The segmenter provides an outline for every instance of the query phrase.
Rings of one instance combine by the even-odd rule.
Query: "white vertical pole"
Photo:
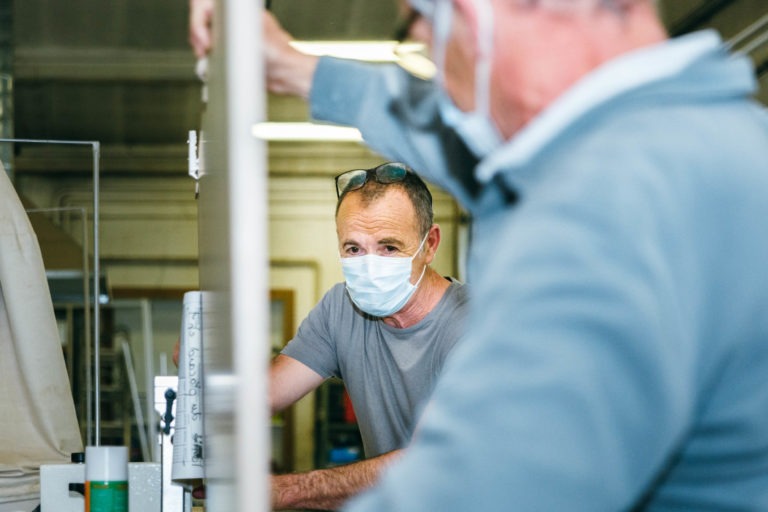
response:
[[[264,83],[261,53],[261,4],[252,0],[231,0],[226,3],[225,21],[227,90],[229,185],[231,232],[231,325],[234,372],[237,378],[234,423],[237,460],[236,485],[239,511],[266,511],[270,509],[267,473],[270,452],[267,403],[267,368],[269,353],[267,212],[267,175],[264,143],[251,135],[253,125],[264,120]]]
[[[153,392],[155,371],[154,368],[154,342],[152,326],[152,313],[149,300],[145,299],[140,300],[142,332],[144,343],[144,357],[146,398],[145,402],[147,422],[147,434],[150,441],[150,458],[145,460],[145,462],[160,462],[158,444],[156,441],[158,433],[157,428],[157,423],[154,421],[155,415]]]
[[[270,450],[267,396],[267,372],[269,357],[267,202],[265,143],[252,136],[252,126],[263,120],[266,111],[261,51],[261,4],[252,0],[219,0],[214,18],[214,45],[209,59],[208,94],[199,141],[202,155],[198,212],[201,289],[203,293],[203,329],[206,459],[206,508],[212,512],[267,512],[270,507],[268,480]]]
[[[94,384],[95,446],[100,446],[101,440],[101,411],[100,344],[100,295],[100,254],[99,215],[100,193],[99,177],[100,145],[98,141],[92,142],[93,165],[93,285],[94,294],[93,298],[94,358]]]

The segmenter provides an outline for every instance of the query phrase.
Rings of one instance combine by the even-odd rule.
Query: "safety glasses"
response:
[[[384,184],[396,183],[404,180],[406,175],[409,171],[408,167],[401,163],[392,162],[383,164],[371,169],[358,169],[347,171],[335,177],[337,197],[340,198],[344,193],[361,188],[371,177],[379,183]]]

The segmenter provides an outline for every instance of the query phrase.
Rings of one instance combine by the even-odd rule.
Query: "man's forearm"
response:
[[[374,458],[338,467],[307,472],[272,476],[272,505],[274,510],[295,508],[329,510],[337,509],[348,499],[373,485],[378,478],[382,470],[399,456],[401,451],[397,450]]]

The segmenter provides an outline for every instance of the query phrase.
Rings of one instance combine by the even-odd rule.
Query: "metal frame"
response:
[[[100,323],[100,305],[99,301],[100,293],[99,284],[100,265],[99,242],[99,183],[100,141],[94,141],[54,140],[11,138],[0,138],[0,143],[37,144],[91,146],[93,157],[93,256],[94,260],[93,277],[93,288],[94,292],[93,307],[93,336],[92,334],[94,360],[93,365],[93,383],[88,375],[86,388],[87,398],[87,416],[86,423],[87,427],[86,444],[99,446],[101,436],[100,413],[100,345],[99,341]],[[93,423],[95,427],[95,432],[90,431]],[[90,369],[90,364],[85,366]]]

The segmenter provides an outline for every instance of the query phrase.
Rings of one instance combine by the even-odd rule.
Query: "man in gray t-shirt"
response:
[[[366,457],[373,457],[405,446],[410,439],[420,407],[429,395],[445,359],[461,333],[466,299],[466,288],[457,282],[452,282],[437,305],[421,321],[410,327],[400,328],[389,325],[380,319],[361,313],[351,301],[343,283],[335,285],[302,323],[296,336],[281,353],[304,364],[323,377],[337,376],[343,379],[354,407],[364,446]]]
[[[401,163],[387,163],[373,169],[348,171],[336,177],[338,201],[336,220],[342,268],[346,281],[333,287],[302,323],[296,336],[274,360],[270,370],[270,404],[273,411],[281,410],[316,388],[328,377],[335,376],[343,379],[353,404],[368,459],[345,466],[305,473],[272,476],[273,509],[296,508],[335,509],[348,498],[374,483],[380,471],[408,444],[420,412],[450,351],[462,335],[468,292],[460,283],[443,277],[429,267],[440,243],[440,229],[433,221],[431,194],[423,182]]]

